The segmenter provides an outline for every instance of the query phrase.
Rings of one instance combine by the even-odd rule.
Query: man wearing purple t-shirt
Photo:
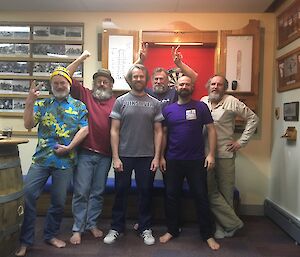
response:
[[[200,231],[202,238],[212,250],[218,250],[220,246],[213,238],[213,222],[209,207],[207,191],[207,170],[212,169],[215,161],[216,133],[210,113],[205,103],[190,99],[194,89],[191,78],[184,76],[179,78],[175,86],[178,96],[178,101],[164,108],[163,113],[165,119],[164,124],[164,132],[161,155],[160,168],[165,173],[166,193],[166,205],[167,233],[160,237],[160,243],[166,243],[171,239],[179,235],[179,204],[183,181],[186,178],[195,201]],[[204,139],[202,134],[203,126],[205,126],[208,132],[208,138],[210,150],[206,158],[204,151]]]

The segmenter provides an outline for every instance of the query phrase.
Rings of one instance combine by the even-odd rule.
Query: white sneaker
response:
[[[120,235],[118,231],[114,230],[109,230],[108,234],[107,234],[103,240],[104,243],[107,244],[111,244],[115,242],[119,236]]]
[[[146,230],[144,230],[141,235],[141,236],[144,240],[144,243],[147,245],[153,245],[155,243],[155,239],[152,234],[152,230],[150,229]]]

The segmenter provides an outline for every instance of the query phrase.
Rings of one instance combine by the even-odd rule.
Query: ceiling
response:
[[[268,11],[272,11],[272,6],[279,2],[283,2],[285,0],[0,0],[1,11],[80,11],[87,12],[85,11],[110,12],[178,12],[176,13],[185,12],[191,12],[216,13],[220,12],[225,13],[233,13],[237,12],[242,13],[262,13]]]

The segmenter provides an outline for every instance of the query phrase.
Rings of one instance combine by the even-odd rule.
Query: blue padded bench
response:
[[[162,194],[164,189],[164,185],[163,180],[159,180],[158,179],[154,180],[154,194]],[[110,177],[107,180],[105,193],[108,194],[113,194],[114,192],[114,178]],[[183,196],[189,196],[189,189],[188,185],[186,181],[184,181],[183,186]],[[51,185],[52,181],[51,177],[48,179],[43,191],[46,192],[50,192]],[[135,179],[132,179],[131,185],[131,189],[130,191],[131,193],[135,193],[137,190],[136,182]],[[73,185],[70,185],[69,192],[72,192],[73,190]]]
[[[164,185],[162,180],[154,180],[153,201],[153,216],[154,220],[160,220],[164,219]],[[184,199],[182,202],[182,209],[181,207],[183,213],[182,217],[184,221],[193,222],[197,220],[195,213],[194,207],[194,203],[190,193],[188,189],[188,185],[186,181],[184,181],[183,188],[183,192],[182,196]],[[114,178],[108,178],[106,185],[105,198],[104,205],[101,217],[111,219],[111,211],[114,199]],[[43,193],[37,203],[37,215],[45,215],[50,203],[50,198],[51,178],[49,178],[44,188]],[[137,195],[135,193],[137,189],[135,180],[133,178],[130,193],[128,198],[127,215],[128,218],[136,219],[137,215],[137,208],[136,204],[138,200]],[[72,216],[72,184],[69,189],[69,192],[65,208],[65,216]],[[234,207],[237,213],[238,212],[239,202],[240,197],[239,192],[236,188],[234,191]]]

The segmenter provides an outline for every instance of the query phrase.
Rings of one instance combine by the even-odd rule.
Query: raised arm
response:
[[[40,94],[39,87],[36,86],[35,80],[31,82],[31,85],[28,96],[27,96],[25,104],[24,115],[23,114],[24,124],[25,128],[29,130],[33,128],[35,125],[34,116],[34,112],[33,107],[34,109],[34,104]]]
[[[136,60],[134,64],[140,64],[144,65],[144,63],[147,57],[148,53],[148,43],[145,43],[141,42],[141,46],[140,46],[138,59]]]
[[[81,64],[90,56],[91,56],[90,52],[86,50],[79,56],[79,57],[70,64],[67,66],[67,70],[68,70],[71,76],[73,76],[73,75],[79,66]]]
[[[198,74],[197,72],[196,72],[190,67],[182,61],[183,56],[179,50],[180,46],[175,47],[177,48],[173,47],[172,48],[172,57],[175,64],[182,72],[183,73],[187,76],[191,78],[193,84],[197,80]]]

